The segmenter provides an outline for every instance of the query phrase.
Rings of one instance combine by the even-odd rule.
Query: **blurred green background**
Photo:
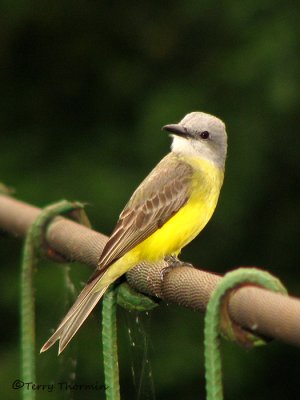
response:
[[[178,122],[187,112],[199,110],[217,115],[226,122],[229,139],[229,150],[225,180],[218,208],[208,227],[182,254],[182,258],[204,268],[221,273],[241,265],[259,266],[273,272],[286,284],[292,294],[300,296],[300,273],[298,268],[299,228],[299,130],[300,2],[263,0],[259,1],[158,1],[146,2],[62,0],[58,2],[12,1],[0,1],[0,107],[1,181],[15,188],[17,198],[41,207],[62,198],[87,202],[87,210],[94,228],[109,235],[120,211],[137,185],[169,149],[170,139],[160,129],[163,124]],[[123,399],[204,399],[203,342],[202,315],[176,306],[163,304],[149,315],[141,315],[137,325],[135,315],[120,311],[120,362]],[[288,345],[274,342],[263,348],[245,351],[232,344],[223,343],[225,395],[231,399],[293,399],[300,395],[299,369],[300,351]],[[1,396],[6,399],[20,398],[20,392],[11,388],[12,382],[20,376],[19,317],[19,287],[21,240],[2,235],[0,243],[1,266],[1,335],[0,352]],[[85,325],[62,357],[57,358],[55,349],[37,357],[37,384],[47,384],[65,381],[81,384],[103,384],[99,308]],[[36,273],[37,345],[41,346],[68,308],[64,272],[61,266],[43,262]],[[104,391],[59,391],[56,385],[56,392],[38,391],[38,399],[104,399]],[[73,265],[71,277],[77,291],[90,272],[86,266]],[[133,383],[132,368],[137,376],[145,369],[141,385]],[[130,338],[129,329],[137,336]]]

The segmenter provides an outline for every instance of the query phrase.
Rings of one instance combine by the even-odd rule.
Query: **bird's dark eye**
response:
[[[210,135],[211,134],[207,131],[204,131],[200,133],[200,137],[203,139],[208,139]]]

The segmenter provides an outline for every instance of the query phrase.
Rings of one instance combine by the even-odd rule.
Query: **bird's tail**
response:
[[[43,352],[47,350],[59,339],[59,354],[63,351],[73,337],[84,322],[102,296],[103,296],[109,285],[106,278],[102,284],[102,279],[107,271],[101,271],[97,270],[95,274],[90,279],[87,284],[81,292],[73,305],[54,333],[41,348],[40,352]]]

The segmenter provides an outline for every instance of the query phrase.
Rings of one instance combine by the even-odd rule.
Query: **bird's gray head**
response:
[[[202,112],[193,112],[188,114],[177,124],[173,124],[164,126],[163,129],[171,133],[173,138],[172,147],[172,151],[184,155],[203,158],[214,163],[220,167],[224,168],[227,150],[227,136],[224,123],[216,117]]]

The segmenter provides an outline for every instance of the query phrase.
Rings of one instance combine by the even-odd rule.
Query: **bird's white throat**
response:
[[[195,158],[204,159],[214,164],[220,168],[224,168],[225,162],[226,154],[223,156],[213,151],[207,146],[203,143],[198,142],[196,146],[192,141],[192,140],[181,137],[180,136],[172,135],[173,140],[171,146],[172,152],[180,154],[184,156],[195,157]]]

